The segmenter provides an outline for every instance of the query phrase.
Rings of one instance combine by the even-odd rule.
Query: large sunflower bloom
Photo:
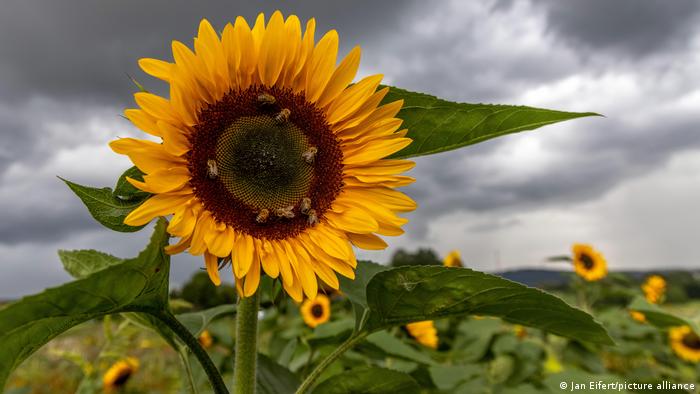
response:
[[[694,332],[692,328],[686,325],[686,326],[673,327],[669,331],[669,340],[671,347],[678,357],[687,361],[696,363],[700,361],[700,337]]]
[[[645,296],[646,300],[651,303],[656,304],[660,303],[665,293],[666,289],[666,282],[664,278],[659,275],[651,275],[644,282],[641,287]]]
[[[604,278],[607,274],[607,264],[603,255],[592,247],[592,246],[584,244],[574,244],[572,248],[574,269],[577,274],[587,281],[596,281]]]
[[[401,107],[402,100],[379,106],[389,88],[377,90],[382,76],[376,74],[351,84],[359,67],[360,49],[356,47],[336,66],[339,36],[333,29],[315,43],[315,20],[309,20],[303,35],[299,18],[275,12],[267,22],[261,13],[251,29],[242,16],[225,26],[220,37],[207,20],[201,20],[193,51],[178,41],[172,43],[174,63],[152,59],[140,59],[139,64],[145,72],[170,84],[169,100],[143,91],[134,95],[139,108],[126,110],[124,115],[143,131],[161,139],[163,143],[124,137],[110,144],[116,153],[126,154],[145,175],[143,182],[128,179],[135,187],[154,195],[125,219],[126,225],[141,226],[155,217],[173,215],[167,231],[181,240],[165,249],[170,255],[188,250],[192,255],[202,255],[211,280],[218,285],[220,265],[231,260],[238,290],[244,297],[256,293],[262,272],[273,278],[280,277],[285,289],[295,301],[316,297],[319,278],[334,290],[339,286],[336,273],[352,279],[356,262],[352,245],[365,249],[384,249],[387,245],[378,235],[396,236],[403,233],[401,226],[408,221],[395,214],[415,210],[415,202],[394,188],[412,183],[414,179],[399,174],[413,167],[412,161],[383,159],[411,143],[400,128],[402,121],[395,117]]]
[[[303,320],[309,327],[314,328],[321,324],[325,323],[329,321],[331,312],[330,303],[330,299],[326,296],[320,293],[316,298],[305,300],[302,304],[300,310]]]
[[[103,387],[106,392],[112,392],[123,387],[134,373],[138,370],[139,365],[139,361],[133,357],[128,357],[113,364],[106,372],[103,377]]]

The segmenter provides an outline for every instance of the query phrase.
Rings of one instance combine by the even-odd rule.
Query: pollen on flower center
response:
[[[190,182],[195,194],[204,206],[217,220],[233,227],[237,230],[258,238],[281,239],[298,234],[306,228],[316,224],[338,195],[342,187],[342,152],[338,141],[328,125],[324,113],[314,105],[306,101],[304,96],[287,89],[253,86],[245,90],[231,91],[220,100],[201,110],[198,123],[190,138],[192,148],[188,157],[188,166],[192,175]]]

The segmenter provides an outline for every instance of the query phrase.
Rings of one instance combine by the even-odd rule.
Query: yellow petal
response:
[[[363,210],[355,207],[351,207],[342,213],[336,213],[330,210],[325,213],[325,216],[329,224],[338,229],[346,232],[361,233],[367,233],[376,232],[379,227],[377,222],[373,217]]]
[[[129,214],[124,220],[124,224],[132,226],[140,226],[149,222],[154,218],[160,216],[165,216],[173,213],[178,209],[179,205],[186,203],[190,196],[182,196],[163,194],[159,194],[153,196],[148,199],[141,205]]]
[[[161,132],[156,123],[157,119],[156,119],[144,111],[140,109],[128,109],[124,111],[124,116],[132,122],[136,127],[145,132],[152,135],[159,137],[161,136]]]
[[[237,238],[235,245],[232,252],[234,272],[237,278],[241,278],[247,274],[253,264],[254,250],[253,239],[249,235],[241,234]]]
[[[298,17],[294,15],[290,15],[285,22],[285,39],[287,51],[285,59],[285,64],[282,69],[282,72],[280,76],[280,85],[286,87],[293,87],[293,83],[297,73],[299,62],[304,62],[302,50],[302,45],[301,24]]]
[[[166,246],[164,249],[167,254],[172,255],[180,253],[187,249],[190,245],[192,235],[181,238],[176,244]]]
[[[329,104],[338,97],[338,96],[353,80],[359,67],[361,52],[360,46],[357,46],[352,49],[335,70],[326,87],[318,102],[318,107],[324,107]]]
[[[286,253],[284,247],[277,241],[270,241],[272,249],[271,255],[274,255],[279,267],[280,273],[282,277],[283,282],[288,282],[289,286],[293,284],[294,278],[288,257],[287,258]]]
[[[174,66],[172,63],[156,59],[148,58],[139,59],[138,63],[141,69],[146,73],[154,77],[162,80],[168,82],[171,80]]]
[[[270,19],[261,41],[258,63],[258,71],[260,79],[263,85],[270,86],[275,85],[284,65],[287,45],[285,34],[284,20],[280,11],[275,11]]]
[[[193,232],[192,239],[189,250],[190,254],[195,255],[202,255],[207,249],[205,237],[208,232],[213,231],[213,220],[210,213],[208,211],[204,211],[199,215]]]
[[[370,117],[378,107],[381,102],[389,91],[388,87],[379,90],[372,94],[358,109],[354,111],[352,115],[341,121],[333,125],[333,128],[336,133],[342,133],[344,130],[356,127]],[[366,123],[367,125],[372,123]]]
[[[348,187],[344,190],[349,195],[353,195],[357,201],[372,201],[380,205],[389,210],[401,212],[406,212],[415,210],[417,206],[413,200],[401,192],[385,187],[374,187],[370,188],[366,187],[360,188]]]
[[[231,254],[235,238],[234,230],[229,226],[223,225],[223,231],[212,231],[206,234],[204,239],[210,252],[218,257],[225,257]]]
[[[366,144],[364,148],[356,151],[354,153],[344,157],[343,163],[349,165],[367,163],[381,159],[401,150],[410,144],[412,140],[408,138],[389,138],[385,139],[374,140],[370,143]]]
[[[359,82],[345,89],[331,104],[327,111],[328,116],[327,120],[331,125],[345,119],[362,105],[376,90],[384,75],[374,75],[364,78]]]
[[[218,261],[217,256],[207,252],[205,252],[204,256],[206,269],[210,279],[218,287],[221,283],[218,267]]]
[[[132,162],[142,171],[147,174],[163,169],[182,166],[186,165],[186,160],[172,155],[166,152],[162,145],[151,141],[139,140],[131,138],[120,138],[122,139],[110,142],[110,146],[116,153],[128,155]]]
[[[390,175],[399,174],[410,170],[415,167],[415,162],[408,160],[382,160],[367,165],[349,166],[345,167],[344,172],[346,174],[354,176],[367,176]]]
[[[180,189],[187,184],[190,179],[190,175],[188,169],[183,166],[181,167],[173,167],[154,171],[149,174],[144,176],[144,182],[139,181],[129,177],[126,178],[129,183],[139,189],[150,193],[157,194],[171,192]]]
[[[283,286],[285,290],[290,296],[293,300],[299,303],[303,300],[303,295],[301,281],[297,279],[292,281],[283,281]]]
[[[280,269],[278,261],[278,256],[273,251],[269,241],[265,240],[256,240],[256,248],[260,257],[261,264],[264,271],[269,277],[273,278],[277,278],[280,273]]]
[[[260,264],[259,260],[253,262],[248,272],[245,277],[244,290],[244,297],[250,297],[255,293],[258,288],[260,280]]]
[[[310,67],[310,59],[313,52],[315,41],[315,19],[311,18],[307,22],[306,28],[300,49],[300,53],[294,72],[296,76],[294,79],[293,86],[294,92],[297,93],[306,89],[307,71]]]
[[[360,122],[354,122],[354,118],[359,118],[359,115],[353,116],[338,124],[334,125],[338,135],[343,139],[352,139],[366,133],[367,129],[372,127],[377,122],[396,117],[403,105],[403,100],[400,100],[378,107],[372,109],[371,113]],[[356,112],[359,114],[362,107]]]
[[[373,234],[358,234],[348,233],[348,237],[353,244],[358,247],[367,250],[382,250],[388,247],[387,243],[379,237]]]
[[[306,83],[306,100],[312,103],[316,102],[323,92],[327,83],[331,77],[335,67],[338,48],[338,34],[334,29],[325,34],[313,50],[312,55],[309,61],[309,66],[307,70]]]
[[[135,102],[147,113],[157,119],[166,121],[173,124],[178,124],[180,121],[168,100],[159,96],[150,93],[142,92],[134,93]]]
[[[190,236],[194,230],[196,223],[196,216],[190,206],[190,201],[178,211],[176,211],[168,226],[167,230],[170,234],[181,237]]]
[[[158,126],[162,133],[163,142],[163,146],[168,153],[177,156],[182,156],[190,150],[190,143],[187,137],[187,132],[173,126],[168,123],[162,121],[158,121]]]
[[[322,223],[309,230],[308,234],[317,246],[324,250],[327,254],[345,261],[348,257],[348,252],[346,247],[343,243],[347,243],[347,241],[343,239],[336,233],[328,228]]]

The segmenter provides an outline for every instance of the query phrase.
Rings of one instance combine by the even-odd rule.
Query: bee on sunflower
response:
[[[446,267],[464,267],[459,250],[452,250],[444,259],[442,264]]]
[[[317,297],[319,280],[334,289],[339,289],[337,274],[353,279],[356,260],[352,246],[373,251],[388,246],[378,235],[399,236],[407,220],[396,215],[416,209],[415,201],[395,189],[415,181],[401,174],[415,166],[411,161],[385,158],[412,143],[397,116],[402,100],[380,105],[389,88],[380,88],[381,75],[372,75],[353,83],[360,61],[360,48],[355,46],[337,66],[338,34],[334,29],[315,41],[315,19],[308,20],[303,35],[300,20],[294,15],[284,18],[278,10],[267,21],[261,13],[251,28],[242,16],[218,34],[207,20],[201,21],[193,50],[175,40],[172,45],[174,62],[145,58],[138,63],[145,72],[170,84],[168,99],[143,91],[134,95],[138,108],[125,110],[125,115],[134,125],[158,141],[122,138],[109,144],[115,152],[126,155],[145,174],[143,181],[127,178],[132,185],[153,195],[125,218],[125,225],[143,226],[155,217],[173,215],[166,230],[180,240],[166,249],[169,254],[185,252],[202,257],[212,282],[220,285],[219,267],[231,262],[238,292],[245,298],[255,294],[262,274],[281,279],[284,289],[295,301]]]
[[[587,281],[597,281],[607,276],[607,263],[603,255],[598,251],[594,249],[591,245],[583,244],[575,244],[572,246],[573,262],[575,273]]]
[[[326,296],[322,294],[318,294],[315,299],[308,299],[304,301],[300,309],[303,320],[309,327],[314,328],[321,324],[326,323],[330,318],[330,299]]]
[[[645,281],[641,287],[645,297],[647,301],[654,304],[658,304],[661,302],[666,290],[667,283],[663,277],[659,275],[652,275],[647,277]]]
[[[685,326],[674,327],[669,330],[669,342],[672,349],[677,356],[683,360],[695,363],[700,362],[700,338],[690,326],[685,325]]]
[[[128,357],[113,364],[106,372],[103,377],[103,385],[104,391],[109,393],[120,389],[124,387],[128,381],[139,368],[139,361],[132,357]]]
[[[438,345],[438,340],[437,331],[434,325],[434,321],[420,321],[422,322],[408,323],[405,327],[410,336],[412,336],[419,343],[424,346],[434,349],[436,349]]]

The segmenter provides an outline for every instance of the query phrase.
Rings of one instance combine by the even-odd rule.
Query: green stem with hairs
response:
[[[309,374],[296,391],[295,394],[304,394],[314,385],[316,381],[325,370],[328,367],[345,352],[364,339],[369,334],[366,332],[359,332],[361,333],[354,334],[345,341],[328,356]]]
[[[256,291],[256,293],[249,297],[239,297],[237,312],[236,323],[235,357],[234,368],[234,393],[239,394],[254,394],[256,390],[257,341],[258,327],[259,291]]]

